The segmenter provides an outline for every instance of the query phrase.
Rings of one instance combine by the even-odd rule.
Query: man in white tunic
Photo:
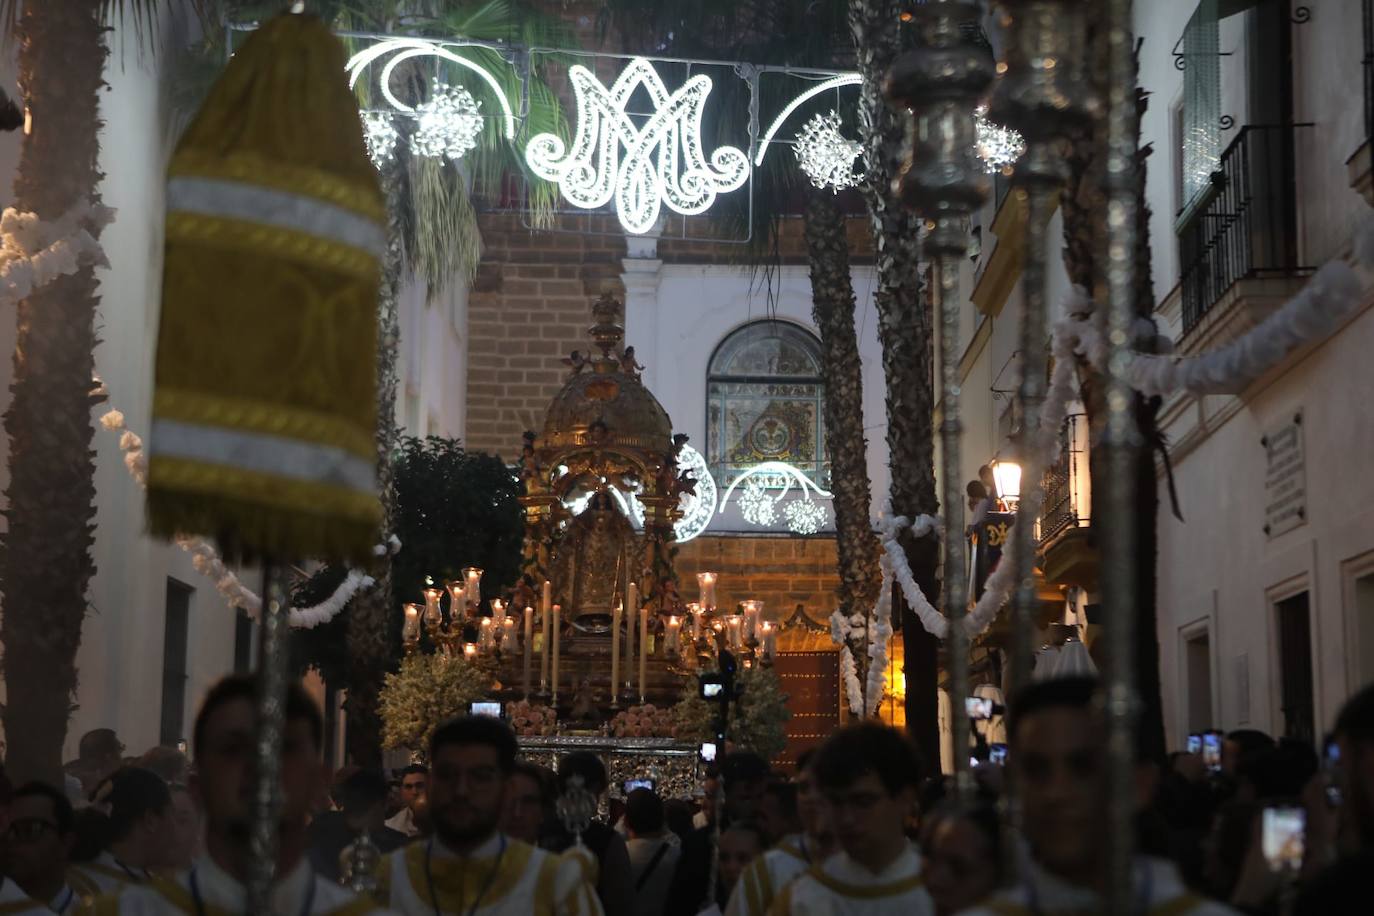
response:
[[[603,912],[587,872],[593,870],[572,851],[563,858],[509,837],[498,829],[518,747],[511,729],[496,718],[469,715],[443,724],[434,732],[430,748],[430,815],[435,833],[427,840],[416,842],[383,858],[379,873],[379,898],[395,911],[416,916],[600,916]]]
[[[137,767],[126,767],[112,774],[108,794],[95,800],[108,806],[110,842],[94,860],[74,866],[69,870],[69,880],[94,888],[97,895],[114,892],[129,884],[139,884],[148,881],[153,871],[170,867],[175,863],[173,844],[178,836],[174,821],[174,809],[170,788],[163,779],[151,771]]]
[[[205,817],[205,853],[187,870],[126,887],[96,899],[91,909],[95,914],[221,916],[246,913],[253,769],[256,748],[257,720],[254,679],[236,676],[224,679],[211,689],[196,718],[193,734],[199,800]],[[298,684],[292,684],[287,695],[281,766],[282,807],[278,832],[277,876],[270,893],[270,916],[362,916],[386,911],[313,873],[306,856],[308,811],[324,785],[325,769],[319,758],[324,727],[320,710]]]
[[[797,812],[803,826],[803,833],[785,837],[751,864],[744,873],[731,896],[725,916],[765,916],[779,893],[813,865],[824,861],[836,848],[834,836],[827,819],[816,778],[815,765],[816,753],[809,749],[797,757]]]
[[[808,870],[780,892],[769,913],[783,916],[933,916],[933,902],[924,888],[921,857],[904,833],[905,822],[914,805],[920,772],[914,748],[896,731],[875,723],[862,723],[838,731],[822,746],[815,763],[816,779],[828,803],[831,823],[841,850]]]
[[[1024,834],[1029,854],[1016,883],[966,912],[963,916],[1043,916],[1060,913],[1094,913],[1102,910],[1100,892],[1108,845],[1106,809],[1108,801],[1105,731],[1093,699],[1098,686],[1094,679],[1077,677],[1037,682],[1023,690],[1010,709],[1008,768],[1022,806]],[[1165,860],[1138,856],[1133,865],[1133,913],[1155,916],[1220,916],[1233,910],[1190,893],[1184,886],[1175,865]]]

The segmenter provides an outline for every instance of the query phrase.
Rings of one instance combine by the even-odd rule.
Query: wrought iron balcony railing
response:
[[[1250,125],[1243,127],[1223,154],[1209,186],[1192,205],[1179,228],[1183,330],[1187,335],[1237,281],[1251,278],[1302,276],[1312,269],[1299,263],[1297,251],[1294,132],[1311,124],[1288,125]]]
[[[1039,527],[1039,543],[1042,551],[1070,529],[1088,527],[1091,519],[1091,484],[1089,468],[1089,425],[1086,415],[1080,413],[1067,416],[1061,435],[1063,447],[1058,463],[1046,471],[1044,479],[1045,499]]]

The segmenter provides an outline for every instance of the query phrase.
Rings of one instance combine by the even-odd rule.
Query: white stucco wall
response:
[[[692,444],[705,455],[707,362],[717,345],[730,333],[748,322],[771,317],[796,322],[814,333],[809,275],[805,266],[783,266],[774,273],[771,303],[765,278],[747,268],[709,265],[664,264],[651,257],[626,258],[626,341],[635,347],[637,360],[646,366],[642,378],[669,414],[676,431],[690,435]],[[873,299],[875,270],[857,266],[852,272],[856,301],[856,330],[862,364],[864,425],[868,442],[868,467],[875,514],[887,498],[886,421],[880,345]],[[716,515],[708,532],[769,530],[746,524],[739,516],[732,500],[725,513]],[[833,513],[826,529],[833,530]],[[641,246],[640,253],[653,253]]]

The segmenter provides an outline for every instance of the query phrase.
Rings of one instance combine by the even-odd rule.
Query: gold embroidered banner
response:
[[[358,559],[370,554],[380,517],[375,475],[377,303],[380,264],[385,245],[384,202],[364,142],[356,101],[347,85],[344,48],[323,23],[311,16],[281,15],[252,34],[236,53],[177,147],[169,169],[165,264],[150,445],[148,503],[150,526],[157,533],[193,532],[215,537],[228,555]]]

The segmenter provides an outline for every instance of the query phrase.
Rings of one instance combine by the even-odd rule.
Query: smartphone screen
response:
[[[707,742],[701,744],[700,751],[701,759],[706,762],[711,762],[716,759],[717,747],[715,743]]]
[[[1264,809],[1262,828],[1262,851],[1271,869],[1275,871],[1297,871],[1301,866],[1304,854],[1305,810],[1294,807],[1269,807]]]
[[[1202,752],[1205,765],[1215,771],[1220,769],[1221,761],[1221,735],[1214,733],[1208,733],[1203,736]]]
[[[990,745],[989,754],[989,763],[996,765],[1005,765],[1007,753],[1007,745],[999,743],[994,743]]]
[[[1202,735],[1199,733],[1193,733],[1188,735],[1186,749],[1188,754],[1200,754],[1202,751]]]
[[[1325,792],[1328,803],[1331,807],[1338,807],[1342,802],[1342,797],[1340,785],[1340,760],[1339,745],[1334,738],[1328,738],[1325,746],[1323,758],[1323,768],[1326,785]]]
[[[966,712],[969,718],[974,719],[987,719],[991,717],[992,713],[992,700],[987,698],[973,697],[966,698]]]
[[[652,791],[654,788],[654,780],[650,779],[629,779],[624,782],[623,787],[624,794],[628,795],[637,789],[647,789]]]

